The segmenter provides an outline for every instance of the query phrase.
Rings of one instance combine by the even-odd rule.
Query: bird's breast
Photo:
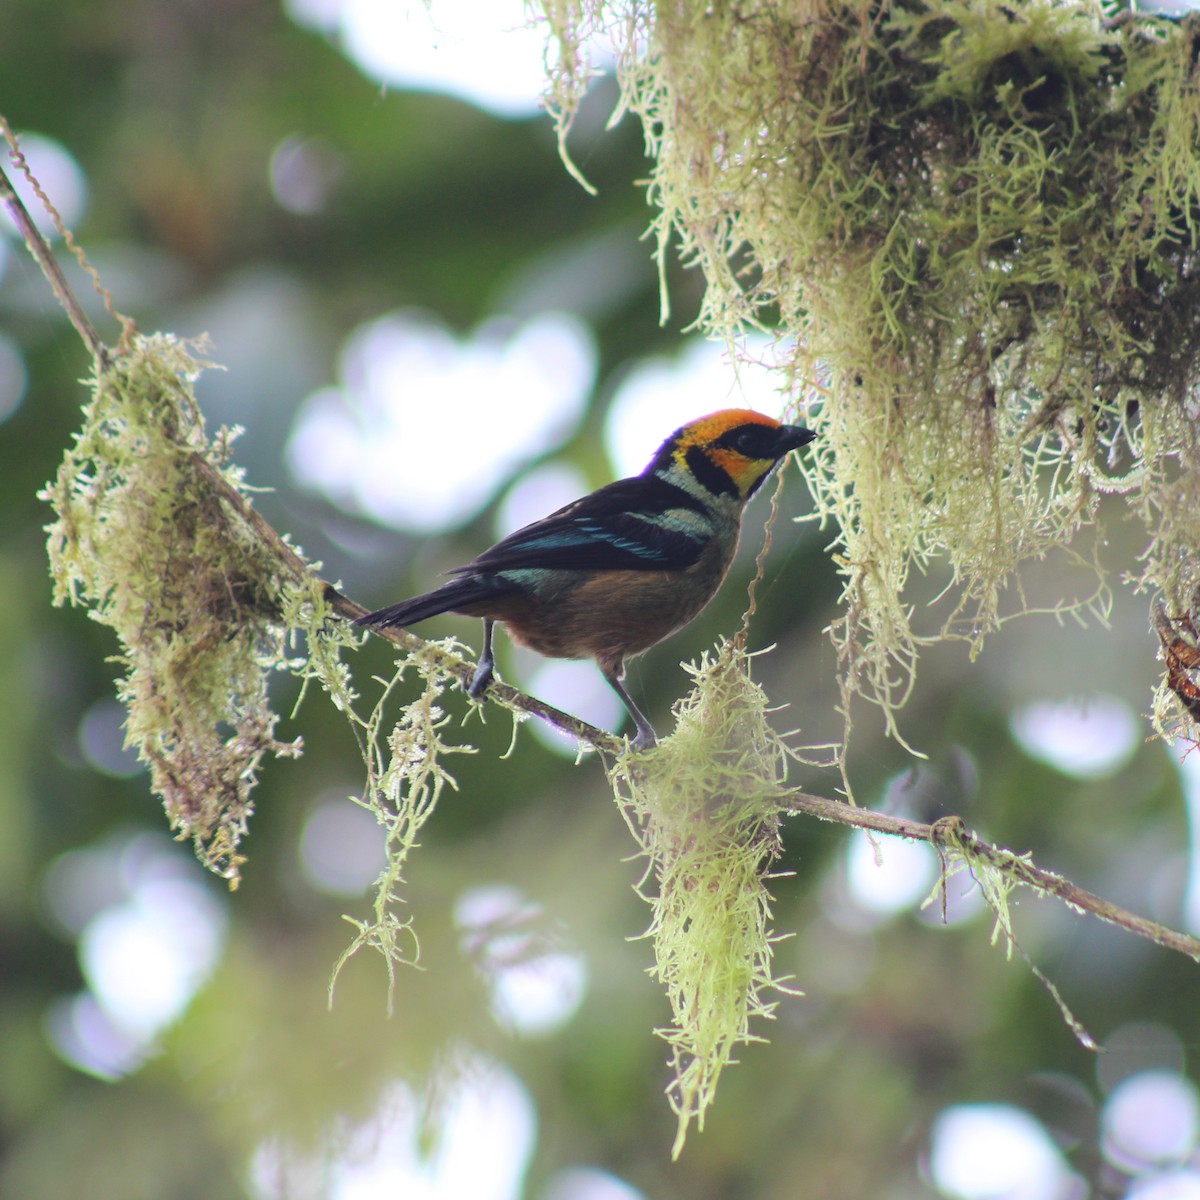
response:
[[[696,563],[682,571],[619,570],[587,572],[545,571],[540,578],[523,581],[526,585],[495,616],[504,623],[513,639],[548,657],[575,658],[595,657],[603,669],[618,670],[623,659],[643,652],[693,620],[713,597],[727,573],[736,545],[736,532],[731,539],[713,538]]]

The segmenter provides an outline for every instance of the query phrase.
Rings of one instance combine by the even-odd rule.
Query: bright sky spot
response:
[[[511,884],[479,884],[462,893],[456,900],[454,906],[454,919],[457,926],[468,931],[485,931],[491,927],[508,926],[527,922],[537,917],[541,911],[540,906],[532,901],[518,888]]]
[[[890,838],[876,849],[865,834],[857,834],[848,841],[846,853],[846,870],[850,892],[857,903],[869,911],[883,915],[913,908],[928,895],[936,877],[938,867],[936,855],[928,844]]]
[[[495,536],[499,539],[549,514],[591,490],[582,472],[567,463],[551,462],[527,472],[518,478],[506,493],[497,507],[494,524]]]
[[[1114,1089],[1104,1107],[1102,1123],[1102,1146],[1107,1159],[1121,1170],[1139,1172],[1151,1167],[1179,1164],[1193,1152],[1197,1142],[1200,1108],[1195,1087],[1181,1075],[1165,1071],[1145,1071],[1127,1078]]]
[[[1079,1193],[1073,1187],[1074,1179],[1062,1156],[1042,1124],[1022,1109],[1002,1104],[959,1105],[943,1110],[935,1120],[931,1136],[930,1169],[933,1182],[944,1195],[960,1200],[1064,1200]]]
[[[531,694],[598,727],[619,733],[626,723],[627,715],[624,705],[592,661],[554,660],[535,658],[532,652],[518,652],[516,659],[518,685]],[[565,757],[574,758],[579,750],[576,739],[541,720],[535,720],[526,726],[542,744]],[[631,666],[626,685],[637,689],[636,678],[638,667],[636,663]]]
[[[484,885],[467,890],[455,904],[455,922],[463,932],[463,947],[476,963],[489,987],[493,1015],[500,1025],[523,1036],[547,1035],[562,1027],[575,1015],[587,990],[587,970],[584,956],[564,950],[547,937],[540,908],[511,885]]]
[[[47,871],[43,888],[48,907],[64,928],[78,934],[80,963],[88,990],[74,997],[60,998],[48,1017],[52,1041],[66,1060],[92,1073],[110,1077],[135,1069],[153,1051],[155,1038],[182,1013],[216,966],[224,943],[227,917],[222,901],[202,877],[198,866],[167,838],[139,833],[115,837],[60,857]]]
[[[299,24],[326,34],[334,34],[337,29],[344,0],[284,0],[284,8],[290,18]]]
[[[386,865],[386,833],[373,814],[350,800],[347,794],[333,797],[318,805],[305,822],[299,848],[301,866],[305,875],[315,888],[330,895],[349,897],[362,896]]]
[[[642,1192],[610,1173],[593,1167],[573,1167],[558,1172],[550,1178],[540,1196],[540,1200],[645,1200]]]
[[[23,353],[17,342],[6,334],[0,332],[0,422],[7,420],[17,411],[25,395],[28,379]],[[3,243],[0,243],[0,260],[4,255]]]
[[[118,777],[130,777],[147,769],[138,759],[136,751],[124,745],[124,727],[127,711],[116,699],[104,698],[93,703],[84,714],[79,724],[78,737],[81,751],[89,764],[102,773]]]
[[[47,1011],[45,1024],[48,1040],[63,1060],[83,1072],[111,1082],[135,1071],[149,1058],[150,1048],[146,1041],[117,1025],[88,990],[70,996],[61,996],[54,1000]]]
[[[334,504],[394,527],[429,533],[452,528],[478,513],[507,479],[526,462],[560,445],[574,431],[583,415],[596,370],[596,351],[589,331],[575,318],[551,312],[521,323],[496,318],[464,340],[427,315],[403,311],[361,326],[349,339],[342,355],[341,386],[321,390],[304,401],[288,445],[288,463],[300,484],[322,491]]]
[[[1194,1169],[1165,1172],[1136,1182],[1125,1195],[1124,1200],[1200,1200],[1200,1172]]]
[[[50,197],[65,226],[71,228],[79,223],[86,210],[88,189],[84,172],[75,159],[58,141],[35,134],[18,133],[19,144],[32,173],[45,194]],[[59,237],[52,219],[23,172],[14,165],[8,169],[9,178],[40,232],[51,242]],[[7,217],[0,226],[10,237],[20,237],[16,227]]]
[[[225,929],[224,911],[205,885],[182,878],[146,882],[127,902],[102,911],[84,930],[80,940],[80,955],[84,976],[102,1008],[119,1026],[148,1041],[180,1015],[215,966],[223,944]]]
[[[1166,16],[1179,16],[1200,9],[1200,0],[1137,0],[1136,11]]]
[[[1087,779],[1109,775],[1125,764],[1142,742],[1138,718],[1129,705],[1115,696],[1097,695],[1081,699],[1035,702],[1014,711],[1010,720],[1013,736],[1029,755],[1073,777]]]
[[[44,906],[64,934],[76,938],[96,914],[109,905],[123,901],[127,895],[119,875],[120,845],[116,837],[106,841],[66,852],[51,862],[43,875],[41,891]]]
[[[546,1035],[554,1032],[566,1024],[579,1008],[586,990],[587,970],[582,956],[558,952],[543,954],[531,960],[511,963],[496,972],[492,984],[492,1008],[497,1021],[506,1028],[527,1037]]]
[[[330,142],[320,138],[307,138],[291,134],[277,145],[270,158],[268,176],[273,196],[278,204],[287,211],[304,216],[315,215],[325,208],[332,188],[346,168],[343,158]]]
[[[544,26],[531,26],[523,0],[464,0],[428,5],[419,0],[286,0],[292,19],[337,37],[345,54],[364,74],[394,88],[445,92],[505,118],[522,118],[538,114],[546,77],[545,63],[546,35]]]
[[[640,473],[663,441],[681,425],[722,408],[749,408],[779,417],[785,402],[778,389],[778,378],[759,362],[731,364],[724,344],[696,337],[675,357],[654,357],[634,366],[617,390],[606,417],[604,435],[606,448],[618,478]],[[754,358],[768,358],[772,343],[759,337],[747,347]]]
[[[379,1200],[380,1196],[415,1200],[519,1200],[536,1137],[536,1112],[526,1088],[508,1068],[477,1054],[459,1063],[435,1088],[437,1104],[420,1100],[406,1083],[399,1082],[386,1092],[374,1118],[349,1132],[337,1131],[330,1141],[337,1147],[337,1157],[331,1162],[297,1156],[273,1143],[261,1147],[250,1170],[249,1191],[255,1200],[289,1200],[297,1194],[320,1195],[332,1200]]]

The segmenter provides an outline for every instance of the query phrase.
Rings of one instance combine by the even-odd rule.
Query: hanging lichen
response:
[[[419,957],[419,940],[410,920],[402,915],[404,900],[401,891],[410,853],[416,848],[418,835],[434,811],[445,787],[458,787],[441,759],[452,753],[474,753],[473,746],[448,744],[441,732],[451,721],[439,699],[450,680],[441,661],[454,644],[450,641],[433,642],[399,661],[395,672],[365,720],[356,714],[351,703],[355,697],[345,690],[343,708],[357,735],[366,770],[364,790],[357,802],[375,817],[385,834],[385,865],[376,881],[372,917],[368,920],[345,917],[357,932],[336,963],[331,976],[329,996],[331,1004],[337,979],[349,959],[364,947],[374,949],[383,957],[389,980],[388,1009],[391,1013],[396,966],[416,964]],[[421,695],[402,707],[396,720],[390,715],[390,699],[410,668],[419,672],[424,684]],[[330,692],[335,695],[341,663]]]
[[[1106,492],[1123,493],[1149,530],[1150,546],[1132,581],[1163,594],[1170,611],[1184,612],[1200,573],[1195,383],[1200,342],[1200,99],[1196,23],[1137,17],[1108,22],[1099,4],[997,0],[849,0],[730,0],[653,4],[640,0],[544,0],[559,46],[550,95],[564,133],[590,75],[586,39],[604,34],[615,44],[624,105],[641,116],[654,165],[649,187],[660,258],[673,247],[707,277],[700,327],[726,338],[756,322],[776,330],[791,386],[819,433],[807,469],[820,513],[840,530],[845,615],[834,627],[847,703],[858,692],[883,705],[893,732],[925,637],[964,638],[976,649],[1001,618],[1023,609],[1017,567],[1067,546]],[[915,624],[908,586],[913,569],[944,571],[949,584],[939,607]]]
[[[609,771],[627,822],[648,862],[638,891],[654,910],[648,934],[653,939],[656,964],[651,972],[666,990],[673,1017],[671,1026],[659,1031],[671,1048],[670,1102],[679,1119],[673,1155],[681,1152],[692,1119],[702,1128],[722,1071],[741,1043],[759,1039],[750,1029],[750,1019],[770,1017],[776,1004],[764,994],[783,986],[772,972],[771,899],[766,887],[771,865],[781,850],[778,802],[784,785],[786,750],[766,720],[767,697],[748,675],[748,656],[733,643],[726,643],[716,656],[690,669],[696,680],[691,693],[676,706],[676,731],[650,755],[625,755]]]
[[[277,718],[267,700],[267,675],[288,662],[287,626],[282,617],[285,590],[297,582],[227,500],[241,494],[241,472],[228,464],[231,430],[208,440],[192,387],[201,366],[176,339],[161,335],[135,340],[132,350],[95,375],[82,426],[54,481],[41,494],[58,513],[47,532],[56,603],[86,604],[92,617],[115,630],[120,643],[118,695],[127,708],[126,741],[150,768],[152,786],[162,799],[173,828],[193,840],[200,861],[236,885],[242,859],[238,847],[252,809],[251,793],[263,755],[299,754],[299,742],[284,743],[274,737]],[[290,602],[297,610],[303,602],[298,594]]]

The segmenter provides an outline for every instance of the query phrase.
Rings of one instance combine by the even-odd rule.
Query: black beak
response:
[[[797,425],[781,425],[776,433],[776,451],[777,457],[781,458],[792,450],[802,447],[814,439],[816,435],[813,431],[805,427]]]

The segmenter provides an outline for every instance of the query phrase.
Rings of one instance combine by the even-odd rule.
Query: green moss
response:
[[[673,1154],[680,1154],[692,1119],[701,1129],[723,1068],[732,1061],[738,1044],[758,1039],[749,1029],[751,1018],[770,1017],[776,1004],[764,994],[781,986],[772,971],[771,899],[766,886],[771,864],[780,851],[778,798],[784,783],[786,750],[766,722],[766,696],[749,677],[747,655],[730,642],[692,671],[696,686],[677,707],[677,730],[650,755],[622,755],[609,772],[623,812],[648,864],[638,891],[654,909],[650,929],[657,962],[651,973],[664,985],[671,1006],[672,1024],[660,1032],[672,1049],[672,1075],[667,1095],[679,1119]]]
[[[1200,576],[1200,516],[1169,495],[1179,474],[1196,472],[1195,391],[1200,334],[1200,98],[1196,62],[1197,23],[1139,18],[1107,25],[1098,4],[1036,0],[909,0],[883,5],[865,0],[684,0],[546,0],[543,8],[563,47],[549,93],[565,130],[590,74],[581,38],[604,28],[617,44],[624,105],[640,115],[654,166],[648,191],[660,256],[672,246],[707,277],[701,327],[731,340],[747,324],[774,328],[793,397],[819,434],[806,468],[821,515],[839,528],[847,615],[834,626],[847,702],[858,692],[883,705],[891,730],[910,689],[921,645],[907,593],[911,572],[941,561],[950,577],[937,636],[966,638],[975,649],[1002,618],[1023,610],[1017,572],[1021,562],[1063,550],[1080,527],[1095,520],[1099,493],[1124,492],[1152,538],[1137,584],[1161,591],[1180,612]]]
[[[941,861],[941,873],[932,891],[921,906],[926,909],[940,899],[944,922],[948,882],[963,870],[968,873],[994,917],[991,941],[993,946],[1003,939],[1006,954],[1010,961],[1015,950],[1055,1003],[1063,1020],[1085,1049],[1099,1053],[1100,1046],[1075,1015],[1052,980],[1038,967],[1020,945],[1014,933],[1009,898],[1018,886],[1025,886],[1042,896],[1056,894],[1045,886],[1046,873],[1035,870],[1031,856],[993,847],[980,850],[975,835],[969,835],[960,817],[948,817],[937,823],[943,835],[935,844]]]
[[[332,607],[327,587],[291,548],[253,517],[240,471],[228,463],[233,430],[208,439],[192,388],[202,366],[178,340],[162,335],[135,340],[132,350],[94,378],[82,426],[53,483],[41,493],[57,512],[47,540],[57,603],[85,604],[94,618],[113,629],[120,642],[118,694],[127,707],[126,738],[150,767],[152,787],[162,798],[173,829],[192,839],[201,862],[236,885],[243,860],[239,847],[252,811],[252,791],[263,755],[299,755],[301,744],[275,739],[277,717],[267,699],[271,673],[286,670],[302,679],[301,700],[314,680],[349,721],[368,768],[362,801],[387,831],[388,864],[377,885],[373,919],[355,922],[357,937],[334,971],[363,944],[383,951],[390,975],[396,963],[415,959],[415,936],[399,912],[403,871],[420,829],[450,778],[439,759],[459,747],[444,746],[439,732],[447,719],[436,701],[449,678],[447,662],[462,665],[448,643],[429,643],[407,657],[367,718],[356,713],[357,694],[342,654],[363,638]],[[393,690],[410,667],[426,680],[422,697],[404,707],[394,727],[385,715]]]
[[[278,741],[266,691],[269,671],[288,665],[287,630],[280,608],[288,572],[230,505],[222,489],[241,494],[241,472],[227,464],[232,431],[207,439],[192,387],[201,366],[176,339],[158,336],[137,340],[132,350],[92,380],[92,399],[84,408],[84,423],[53,482],[41,493],[58,515],[47,531],[56,603],[86,604],[93,618],[114,629],[120,642],[118,695],[127,706],[126,740],[149,766],[153,788],[163,800],[172,827],[193,840],[201,861],[236,885],[241,858],[238,848],[252,810],[251,793],[263,755],[297,755],[301,745]]]
[[[388,1010],[390,1014],[396,966],[417,964],[420,944],[410,920],[402,914],[404,873],[422,827],[432,815],[445,786],[458,787],[441,760],[450,753],[475,753],[472,746],[447,744],[441,734],[451,719],[438,701],[451,678],[444,669],[444,659],[453,642],[432,642],[400,660],[367,719],[358,718],[349,704],[345,708],[358,735],[367,773],[364,791],[358,803],[372,813],[386,834],[386,863],[376,883],[372,917],[368,921],[345,917],[357,933],[334,967],[330,983],[330,1004],[339,974],[350,958],[365,946],[378,951],[384,959],[389,979]],[[396,721],[390,715],[391,696],[409,670],[416,670],[425,684],[421,696],[403,706]]]

